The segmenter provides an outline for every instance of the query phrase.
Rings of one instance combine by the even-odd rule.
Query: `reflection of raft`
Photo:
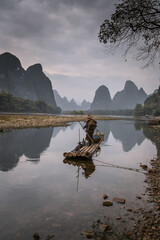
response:
[[[85,171],[81,173],[85,176],[86,180],[95,170],[95,166],[92,160],[93,159],[89,159],[79,158],[78,161],[76,157],[76,159],[72,158],[65,158],[63,161],[64,164],[69,164],[70,166],[70,164],[74,166],[78,166],[78,170],[80,168],[84,170]]]
[[[90,146],[83,144],[79,143],[79,144],[73,151],[69,152],[64,152],[63,155],[65,158],[86,158],[91,159],[94,154],[98,151],[100,147],[99,147],[104,138],[104,134],[103,134],[99,132],[95,135],[94,136],[94,141]]]

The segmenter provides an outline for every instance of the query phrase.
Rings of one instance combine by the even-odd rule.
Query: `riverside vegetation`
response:
[[[16,97],[9,93],[3,92],[1,92],[0,95],[0,111],[3,112],[21,112],[40,113],[52,113],[57,114],[61,112],[61,110],[59,107],[55,107],[51,105],[50,105],[45,102],[41,100],[37,100],[35,101],[18,97]]]

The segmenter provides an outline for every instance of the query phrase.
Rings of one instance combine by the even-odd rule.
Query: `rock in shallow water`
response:
[[[125,199],[117,198],[113,198],[113,202],[115,202],[123,204],[125,203]]]
[[[103,206],[112,206],[113,204],[114,203],[108,200],[103,202]]]
[[[107,199],[108,197],[107,193],[106,195],[105,193],[103,196],[103,199]]]
[[[102,232],[105,232],[103,231],[107,230],[108,226],[107,224],[100,224],[99,227]]]

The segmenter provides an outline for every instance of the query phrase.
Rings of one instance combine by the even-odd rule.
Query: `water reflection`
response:
[[[131,121],[118,121],[114,120],[116,121],[108,121],[108,125],[107,123],[106,125],[104,121],[99,121],[98,124],[99,124],[98,127],[100,130],[100,131],[104,131],[105,129],[105,139],[103,140],[107,141],[109,136],[110,131],[111,132],[114,138],[122,143],[123,150],[126,152],[130,151],[137,143],[139,145],[144,141],[145,137],[143,130],[143,125],[141,125],[142,128],[138,129],[139,130],[135,129],[135,126],[133,122]]]
[[[5,172],[0,172],[0,201],[1,223],[0,230],[1,239],[20,239],[27,240],[32,238],[34,232],[38,232],[43,240],[47,234],[55,234],[55,239],[68,240],[79,240],[83,238],[80,234],[84,229],[88,229],[93,221],[107,214],[111,214],[115,220],[124,209],[132,208],[137,204],[139,208],[147,198],[141,194],[145,192],[144,174],[136,170],[140,167],[140,161],[147,165],[156,152],[156,148],[152,143],[155,133],[153,129],[148,129],[147,125],[131,122],[133,121],[98,121],[98,129],[105,134],[105,140],[101,145],[101,152],[99,156],[88,162],[69,162],[63,159],[63,152],[71,150],[77,145],[78,139],[78,131],[81,127],[78,123],[74,123],[69,127],[65,128],[63,127],[43,129],[33,129],[17,130],[0,136],[0,169]],[[102,204],[104,192],[108,195],[110,201],[116,196],[126,199],[125,208],[121,209],[119,205],[115,204],[110,208],[104,208]],[[25,159],[32,160],[41,160],[35,165],[30,163]],[[140,194],[144,200],[141,201],[136,199]],[[84,131],[81,135],[81,140],[85,135]],[[125,141],[127,135],[128,137],[128,142]],[[14,172],[9,170],[14,168]],[[147,139],[143,140],[144,136]],[[78,191],[75,190],[78,186]],[[111,145],[106,147],[105,145]]]
[[[59,133],[61,131],[65,132],[66,128],[67,127],[57,127],[53,128],[53,131],[52,138],[55,138]]]
[[[40,156],[43,151],[47,148],[49,147],[50,141],[53,133],[53,129],[51,128],[42,128],[40,129],[32,129],[16,130],[9,132],[6,134],[0,135],[0,170],[3,171],[8,171],[12,169],[17,166],[20,156],[25,155],[27,159],[27,160],[36,162],[39,161]]]
[[[69,164],[70,166],[70,164],[74,166],[78,166],[78,177],[79,175],[79,171],[81,167],[82,171],[83,169],[82,174],[86,179],[91,176],[91,175],[95,170],[96,169],[94,164],[92,160],[81,159],[75,160],[77,159],[69,159],[65,158],[63,161],[64,164]]]
[[[62,135],[68,129],[64,127],[57,127],[55,128],[29,129],[19,130],[15,130],[10,132],[6,134],[0,134],[0,171],[8,171],[12,169],[17,166],[19,159],[22,155],[26,156],[27,160],[35,163],[39,163],[40,155],[48,148],[50,144],[51,138],[56,138],[59,133],[62,132]],[[146,124],[139,123],[135,123],[132,121],[98,121],[98,129],[104,133],[104,142],[101,144],[105,145],[107,142],[110,134],[112,134],[114,138],[122,144],[122,147],[125,152],[129,152],[136,144],[141,145],[143,141],[147,138],[154,142],[155,131],[153,129],[149,129]],[[74,123],[68,127],[72,132],[76,128],[78,123]],[[73,143],[72,148],[76,146],[78,139]]]

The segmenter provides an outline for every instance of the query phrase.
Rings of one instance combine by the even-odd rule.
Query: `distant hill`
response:
[[[139,91],[137,87],[133,82],[129,80],[127,81],[126,82],[124,88],[122,91],[116,93],[113,99],[112,104],[112,108],[113,110],[124,109],[134,109],[137,103],[138,104],[143,104],[145,100],[147,97],[147,95],[143,89],[141,87]]]
[[[41,100],[55,108],[55,112],[57,112],[57,104],[56,104],[52,88],[51,82],[47,76],[43,73],[43,70],[41,64],[36,64],[32,66],[31,66],[25,71],[22,66],[19,59],[15,56],[10,53],[7,52],[0,55],[0,92],[4,91],[5,92],[10,93],[14,96],[32,100]]]
[[[95,110],[119,110],[134,109],[137,103],[143,104],[145,100],[147,97],[147,95],[143,89],[143,88],[138,89],[137,87],[132,81],[128,80],[126,82],[123,90],[116,93],[112,100],[110,96],[110,93],[107,87],[103,85],[101,86],[96,90],[93,102],[92,102],[90,110],[92,111]]]
[[[69,111],[78,110],[76,111],[82,110],[86,110],[90,109],[90,104],[91,106],[90,102],[88,102],[84,99],[82,103],[81,104],[81,105],[76,104],[75,100],[72,97],[71,101],[67,101],[69,100],[65,97],[62,98],[56,89],[55,91],[54,89],[54,94],[57,105],[63,110],[61,111]]]
[[[93,110],[102,110],[111,109],[112,107],[112,102],[109,90],[108,89],[106,86],[103,85],[101,86],[96,90],[94,98],[90,109]]]
[[[159,114],[160,112],[160,85],[159,88],[154,91],[154,93],[147,97],[147,98],[144,103],[144,107],[147,108],[151,108],[153,110],[158,110]]]
[[[137,116],[142,116],[149,115],[160,116],[160,85],[158,90],[157,88],[152,95],[151,93],[149,96],[148,96],[144,102],[144,106],[141,104],[137,104],[134,110],[134,115]]]
[[[86,110],[90,109],[91,103],[87,101],[84,99],[82,102],[80,108],[81,106],[81,110]]]
[[[123,90],[116,93],[112,100],[110,95],[109,88],[103,85],[98,88],[95,93],[94,98],[92,103],[88,102],[84,99],[82,103],[79,106],[72,97],[71,102],[65,97],[62,98],[56,90],[53,91],[51,82],[49,78],[44,74],[41,64],[35,64],[31,66],[26,70],[23,68],[20,61],[17,57],[10,53],[7,52],[0,55],[0,93],[4,91],[4,92],[12,94],[13,96],[36,101],[39,100],[43,101],[47,104],[51,105],[53,110],[54,108],[56,113],[60,112],[58,106],[64,111],[71,111],[75,110],[77,111],[84,110],[82,111],[89,110],[93,111],[98,110],[117,110],[134,109],[137,103],[140,104],[144,104],[144,102],[147,97],[147,95],[143,89],[143,88],[138,89],[136,85],[130,80],[126,81],[125,85]]]

